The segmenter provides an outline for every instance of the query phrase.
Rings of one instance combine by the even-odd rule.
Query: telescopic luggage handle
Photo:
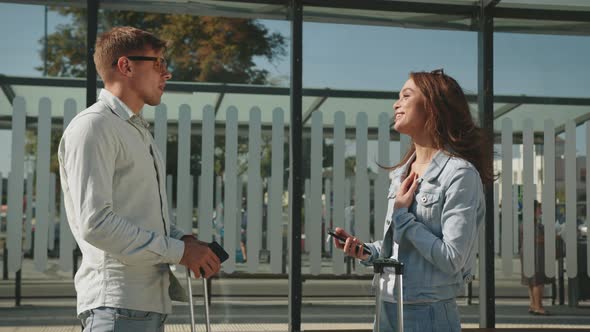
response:
[[[385,268],[388,267],[394,268],[396,277],[397,301],[397,310],[398,324],[397,328],[398,332],[404,332],[403,319],[403,280],[404,264],[395,259],[387,258],[378,258],[373,261],[374,273],[379,276],[383,273]],[[381,307],[382,303],[380,297],[381,291],[379,283],[376,290],[376,309],[375,320],[376,332],[380,332],[380,321]]]
[[[194,313],[194,307],[192,295],[192,286],[190,280],[190,270],[187,266],[187,272],[186,276],[188,292],[189,296],[189,304],[191,324],[191,332],[196,332],[195,318]],[[208,292],[207,281],[204,276],[204,272],[202,268],[200,270],[203,281],[203,290],[205,307],[206,327],[206,332],[211,332],[210,323],[210,319],[208,297]],[[222,263],[229,258],[229,255],[217,242],[214,241],[208,244],[208,246],[216,255],[220,260],[221,264]]]
[[[389,258],[378,258],[374,260],[373,264],[374,272],[375,274],[379,274],[383,273],[384,268],[387,267],[391,267],[395,269],[395,274],[398,275],[403,275],[404,265],[404,264],[395,259]]]

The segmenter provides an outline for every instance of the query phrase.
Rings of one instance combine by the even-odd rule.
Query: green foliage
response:
[[[216,17],[204,17],[188,15],[150,13],[130,11],[103,11],[99,15],[99,34],[116,26],[132,26],[149,31],[161,38],[170,41],[171,46],[167,53],[174,81],[188,81],[258,84],[269,83],[269,74],[267,70],[256,68],[253,59],[262,56],[272,63],[280,59],[285,55],[285,38],[277,33],[272,33],[257,21],[249,19]],[[58,25],[55,32],[48,36],[48,76],[84,77],[86,73],[86,30],[87,14],[85,9],[66,7],[55,8],[60,14],[71,17],[71,23]],[[45,52],[43,39],[39,41],[42,46],[40,54],[43,59]],[[36,70],[43,71],[42,66]]]

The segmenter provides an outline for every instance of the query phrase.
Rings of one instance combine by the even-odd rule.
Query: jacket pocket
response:
[[[440,223],[441,203],[440,193],[430,192],[419,192],[416,197],[417,207],[417,218],[422,221],[426,223]]]

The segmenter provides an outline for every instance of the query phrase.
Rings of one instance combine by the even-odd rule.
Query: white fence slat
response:
[[[367,172],[368,138],[368,118],[366,112],[361,112],[357,114],[356,121],[356,167],[354,198],[355,216],[354,214],[355,224],[355,235],[360,241],[369,242],[370,240],[369,224],[370,218],[370,205],[369,180]],[[363,264],[357,264],[356,269],[357,273],[364,273],[368,271]]]
[[[55,208],[55,190],[56,180],[55,173],[50,173],[49,176],[49,222],[47,225],[47,249],[53,251],[55,248],[55,213],[56,215]]]
[[[65,271],[72,271],[72,264],[73,242],[71,239],[71,231],[67,220],[64,202],[63,193],[60,189],[58,193],[59,195],[59,230],[59,264],[60,270]]]
[[[389,171],[385,169],[379,168],[374,187],[374,230],[375,232],[373,240],[379,240],[383,239],[383,225],[385,221],[387,209],[387,192],[389,184]],[[382,166],[390,166],[390,132],[389,123],[390,115],[384,112],[379,115],[378,142],[378,163]]]
[[[213,236],[212,227],[213,204],[214,178],[214,158],[215,126],[215,111],[211,105],[206,105],[203,110],[202,133],[201,171],[199,185],[199,191],[198,220],[199,238],[204,241],[210,242]]]
[[[178,140],[177,179],[176,221],[176,225],[185,232],[192,233],[192,212],[193,204],[190,198],[191,194],[190,181],[190,161],[191,139],[191,108],[187,105],[181,105],[179,110],[178,131]]]
[[[22,238],[23,201],[24,185],[24,157],[25,137],[26,107],[24,98],[20,97],[15,97],[13,101],[12,128],[12,135],[11,170],[8,181],[7,216],[7,239],[8,261],[8,272],[13,273],[17,272],[21,268]]]
[[[555,123],[551,120],[545,120],[544,127],[544,168],[543,166],[544,178],[542,188],[542,219],[545,226],[545,239],[553,239],[556,237],[555,226],[555,152]],[[545,273],[547,277],[555,277],[555,266],[556,250],[555,241],[549,240],[545,240]]]
[[[260,161],[262,140],[261,139],[261,112],[259,108],[255,107],[250,110],[249,125],[248,150],[248,164],[247,211],[247,257],[248,272],[253,273],[257,272],[259,264],[259,254],[261,247],[262,225],[262,180],[260,170],[261,165]]]
[[[52,252],[55,248],[55,232],[56,202],[55,192],[56,184],[56,178],[55,173],[50,173],[50,185],[48,189],[49,191],[49,196],[48,233],[48,248]]]
[[[302,253],[309,253],[309,239],[307,231],[307,227],[308,223],[306,222],[311,219],[310,215],[311,209],[310,190],[311,191],[310,179],[305,179],[304,183],[303,204],[303,210],[304,214],[303,218],[302,237],[301,236],[302,242],[302,247],[301,249]]]
[[[284,111],[277,107],[273,112],[271,155],[272,160],[271,165],[271,176],[269,193],[268,220],[268,225],[270,237],[270,254],[271,272],[277,274],[282,272],[283,256],[283,212],[284,170],[283,164],[284,162],[284,125]]]
[[[344,215],[344,210],[347,205],[345,201],[345,154],[345,116],[343,111],[337,111],[334,116],[334,128],[333,167],[333,220],[333,227],[343,227]],[[333,253],[333,270],[334,274],[339,275],[344,273],[344,254],[340,249],[334,248]]]
[[[221,244],[223,242],[221,236],[221,232],[224,226],[224,213],[222,201],[223,181],[221,176],[217,176],[216,179],[215,202],[215,214],[214,221],[215,219],[214,228],[214,240]]]
[[[59,251],[59,266],[61,271],[71,271],[73,267],[72,255],[75,245],[74,239],[69,224],[65,209],[64,199],[62,190],[59,190],[59,222],[60,226],[59,231],[59,242],[60,246]],[[77,113],[77,105],[74,99],[69,98],[64,102],[63,130],[65,130]],[[58,184],[59,189],[62,187]]]
[[[232,273],[235,271],[236,255],[236,249],[239,249],[240,231],[240,220],[239,212],[241,208],[241,197],[238,196],[238,110],[233,106],[226,109],[225,138],[225,163],[224,178],[225,182],[224,201],[224,247],[229,254],[230,258],[223,264],[223,270],[228,273]]]
[[[49,215],[50,193],[50,159],[51,115],[51,107],[49,99],[42,98],[39,105],[37,144],[36,190],[35,219],[36,219],[35,232],[34,257],[35,265],[37,271],[45,271],[47,268],[47,259],[48,237],[50,217]]]
[[[26,180],[26,200],[25,219],[26,217],[25,224],[25,238],[23,251],[31,251],[33,242],[32,239],[32,230],[33,208],[33,181],[34,177],[33,173],[28,173]]]
[[[352,204],[351,199],[352,195],[351,194],[351,178],[345,178],[344,183],[345,212],[344,215],[344,228],[346,232],[352,235],[355,235],[356,231],[355,218],[355,211],[354,213],[355,208]]]
[[[269,222],[268,207],[270,191],[270,177],[264,177],[262,180],[262,185],[261,202],[262,206],[261,210],[262,216],[262,228],[264,232],[262,239],[261,250],[261,254],[264,253],[264,256],[261,255],[261,261],[268,264],[270,259],[270,253]]]
[[[512,193],[513,218],[512,229],[512,237],[513,243],[512,247],[514,256],[519,254],[519,211],[518,212],[519,207],[518,200],[519,190],[518,185],[515,184],[511,187],[513,188]]]
[[[169,209],[169,219],[172,224],[177,225],[175,216],[173,212],[174,209],[172,201],[173,201],[173,176],[171,175],[167,175],[166,178],[166,183],[167,201]],[[182,230],[188,233],[190,231],[188,230]]]
[[[522,215],[523,221],[523,243],[521,244],[523,252],[523,271],[525,276],[531,278],[535,272],[535,245],[534,232],[535,234],[534,223],[535,212],[533,206],[535,197],[534,174],[534,160],[533,123],[531,119],[525,119],[523,125],[523,191],[523,211]]]
[[[502,260],[502,270],[505,276],[511,276],[512,272],[513,244],[513,204],[512,181],[512,158],[513,154],[512,149],[513,136],[512,135],[512,119],[506,118],[502,120],[501,143],[502,147],[502,232],[501,236],[502,242],[501,252]]]
[[[306,219],[305,224],[306,243],[309,249],[310,265],[310,273],[313,275],[319,275],[321,271],[322,245],[322,201],[321,197],[322,193],[323,149],[323,116],[321,112],[317,111],[312,114],[311,143],[310,178],[310,215],[310,219]]]
[[[565,127],[566,131],[565,152],[565,191],[566,199],[565,228],[566,256],[567,274],[569,278],[576,278],[578,273],[577,258],[577,217],[576,204],[577,200],[576,181],[576,126],[573,120],[567,120]]]
[[[162,157],[163,163],[163,169],[162,174],[167,174],[166,168],[167,160],[167,108],[165,104],[161,104],[156,106],[154,118],[154,140],[157,147]],[[173,207],[169,203],[169,208]]]
[[[332,197],[331,182],[330,178],[325,178],[324,183],[324,208],[323,206],[325,225],[324,223],[325,233],[323,236],[324,246],[324,250],[332,255],[333,245],[333,239],[327,235],[327,230],[331,228],[332,218]]]
[[[236,243],[240,243],[240,251],[242,251],[242,244],[246,250],[244,242],[243,245],[241,239],[243,231],[246,236],[246,225],[242,225],[242,220],[248,217],[245,210],[244,187],[244,180],[243,176],[238,176],[237,181],[236,201],[238,207],[236,213],[238,223],[236,224],[237,231],[236,236],[237,234]],[[242,254],[245,261],[247,258],[247,252]]]

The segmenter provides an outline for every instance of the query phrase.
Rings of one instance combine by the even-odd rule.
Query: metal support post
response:
[[[87,70],[86,81],[86,105],[89,107],[96,102],[97,94],[97,74],[93,58],[94,53],[98,27],[98,4],[99,0],[87,0],[87,44],[86,61],[87,65],[86,72]]]
[[[493,19],[492,10],[499,0],[480,0],[478,43],[478,104],[481,126],[488,137],[490,146],[485,149],[493,153],[493,101],[494,96],[493,91]],[[494,250],[494,219],[493,184],[485,184],[484,188],[486,207],[486,212],[483,233],[484,242],[479,256],[481,269],[479,294],[480,314],[480,328],[495,328],[495,299]],[[493,163],[493,157],[490,155],[489,162]]]
[[[290,125],[290,137],[289,141],[290,153],[289,159],[290,163],[290,173],[291,189],[289,209],[291,218],[290,222],[289,241],[289,320],[289,332],[301,332],[302,283],[301,274],[301,241],[302,219],[302,191],[303,187],[302,168],[302,71],[302,41],[303,7],[302,0],[290,0],[291,32],[291,72]]]

